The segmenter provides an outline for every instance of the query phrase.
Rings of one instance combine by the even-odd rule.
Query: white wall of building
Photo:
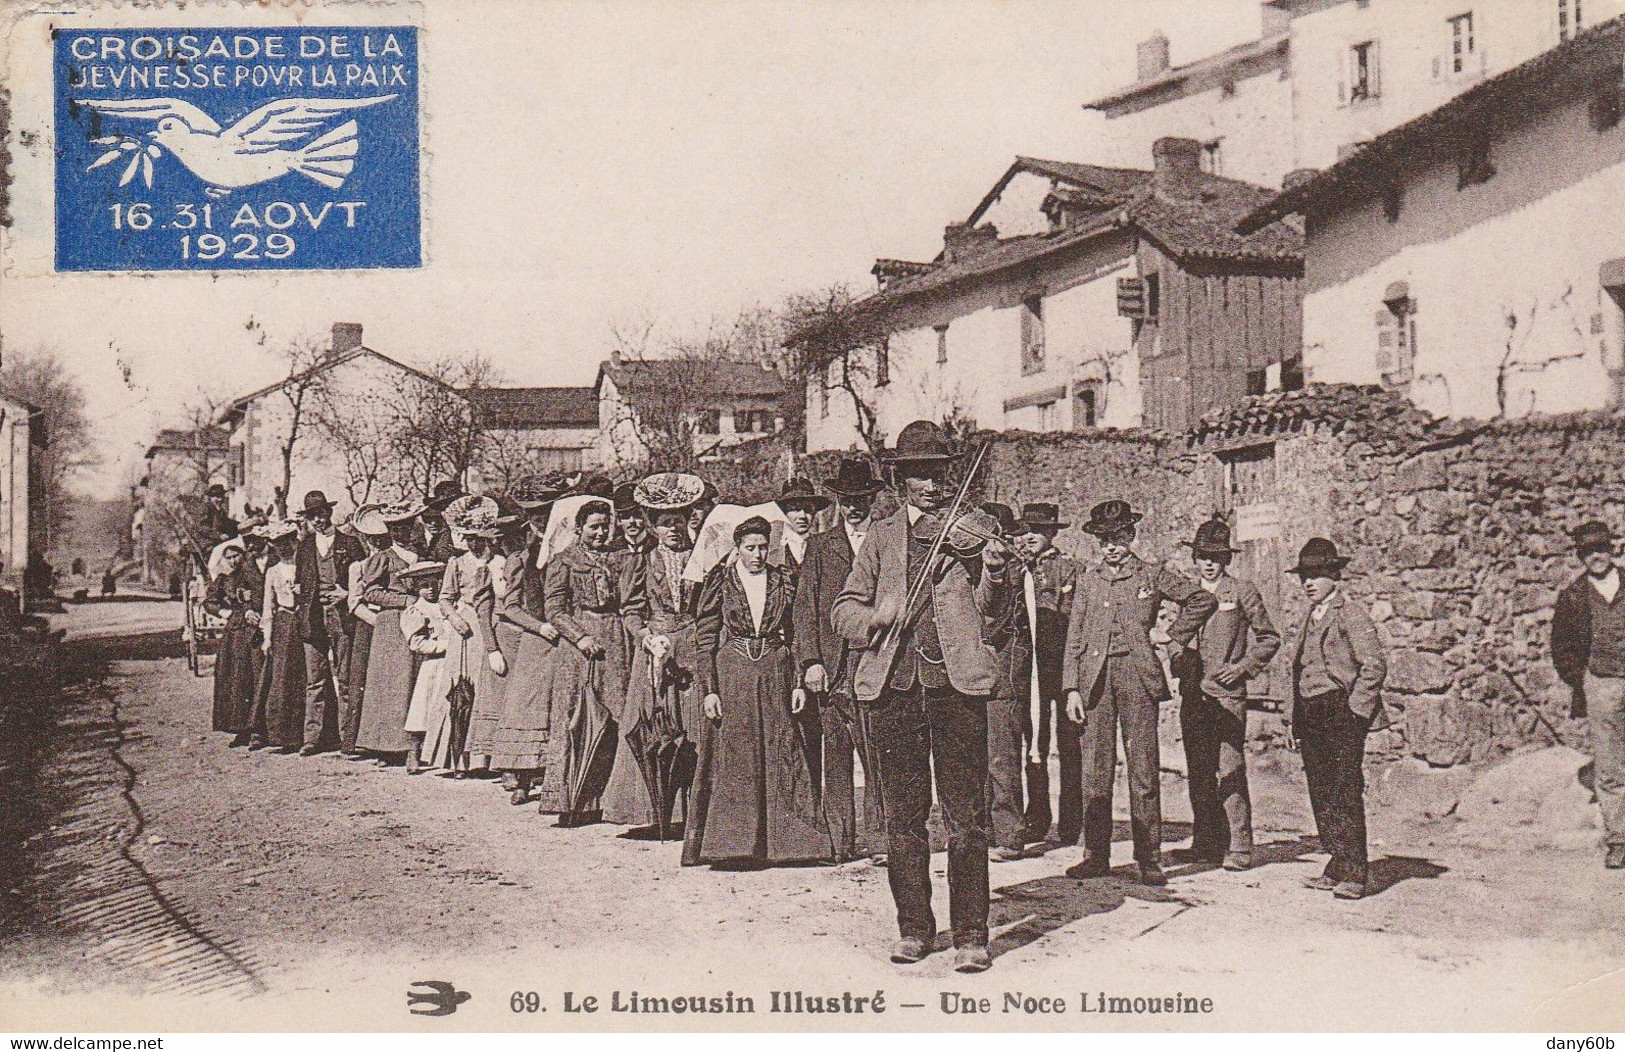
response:
[[[1141,412],[1137,359],[1133,351],[1131,322],[1117,314],[1116,280],[1132,274],[1130,257],[1098,258],[1058,267],[1042,277],[1045,350],[1044,369],[1023,373],[1021,306],[981,285],[933,308],[924,321],[895,331],[888,342],[890,383],[876,389],[871,359],[853,371],[861,398],[874,409],[881,433],[890,440],[911,420],[963,417],[986,429],[1064,430],[1074,427],[1071,395],[1077,382],[1101,381],[1105,415],[1098,425],[1125,428],[1139,425]],[[841,367],[837,362],[826,369],[827,384],[814,380],[807,393],[807,450],[852,449],[861,445],[852,398],[836,381]],[[947,362],[938,362],[938,325],[947,324]],[[1038,399],[1050,404],[1028,404],[1006,411],[1006,402]]]
[[[1146,109],[1111,118],[1097,125],[1103,137],[1092,140],[1083,156],[1093,163],[1140,168],[1149,166],[1153,142],[1164,136],[1191,138],[1205,144],[1218,143],[1216,174],[1269,187],[1280,186],[1285,175],[1295,167],[1292,136],[1284,133],[1292,121],[1292,86],[1288,77],[1276,71],[1236,80],[1233,93],[1217,86]]]
[[[30,421],[27,408],[19,403],[0,398],[0,585],[20,590],[28,555]]]
[[[1368,140],[1438,106],[1487,77],[1511,68],[1559,44],[1558,0],[1371,0],[1366,4],[1343,2],[1294,18],[1291,25],[1292,122],[1296,168],[1325,168],[1337,162],[1340,147]],[[1369,100],[1349,100],[1351,47],[1369,41],[1378,43],[1378,93]],[[1451,18],[1469,13],[1473,16],[1473,49],[1460,73],[1454,71]],[[1625,12],[1623,0],[1582,0],[1583,26],[1594,26]]]
[[[1306,379],[1323,382],[1378,383],[1376,318],[1390,284],[1405,281],[1416,304],[1416,356],[1410,395],[1419,406],[1441,415],[1488,418],[1501,412],[1496,377],[1504,374],[1507,416],[1592,409],[1613,404],[1625,337],[1620,308],[1601,286],[1598,267],[1608,259],[1625,257],[1625,215],[1617,205],[1625,196],[1625,127],[1598,133],[1589,124],[1586,102],[1582,100],[1508,132],[1491,149],[1496,175],[1486,183],[1458,190],[1455,165],[1440,163],[1407,179],[1399,222],[1389,224],[1378,201],[1369,202],[1313,224],[1306,254],[1304,329]]]

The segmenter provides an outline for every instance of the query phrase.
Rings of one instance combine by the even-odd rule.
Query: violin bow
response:
[[[898,632],[911,623],[916,615],[916,605],[922,592],[935,573],[935,565],[941,554],[942,547],[968,493],[973,480],[983,461],[990,444],[985,441],[979,445],[951,503],[941,522],[926,557],[922,572],[910,587],[905,604],[904,615],[893,629]]]

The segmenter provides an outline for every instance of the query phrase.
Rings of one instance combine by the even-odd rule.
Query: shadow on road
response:
[[[989,948],[994,956],[1014,951],[1081,919],[1114,911],[1131,899],[1193,907],[1198,904],[1166,889],[1144,886],[1128,873],[1131,867],[1119,867],[1125,875],[1114,870],[1111,876],[1081,881],[1064,875],[1052,875],[996,889],[989,916],[990,930],[996,933]]]

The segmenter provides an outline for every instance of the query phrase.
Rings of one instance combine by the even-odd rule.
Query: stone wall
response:
[[[1111,497],[1126,499],[1145,515],[1136,549],[1145,557],[1188,573],[1188,556],[1179,543],[1216,510],[1229,510],[1237,500],[1225,461],[1241,451],[1273,448],[1274,539],[1256,552],[1249,571],[1259,580],[1284,636],[1301,623],[1307,606],[1295,581],[1283,575],[1308,536],[1327,536],[1352,558],[1345,588],[1372,613],[1389,648],[1388,706],[1395,726],[1372,739],[1376,751],[1411,754],[1439,767],[1479,760],[1529,743],[1582,745],[1582,728],[1568,719],[1569,693],[1550,668],[1549,625],[1555,593],[1579,572],[1567,532],[1586,518],[1600,518],[1625,537],[1625,411],[1490,422],[1436,421],[1393,393],[1361,387],[1315,387],[1305,391],[1263,396],[1212,417],[1184,437],[1129,431],[983,434],[994,443],[977,497],[1008,502],[1054,501],[1072,526],[1057,541],[1064,550],[1092,560],[1092,546],[1080,528],[1092,503]],[[833,456],[802,460],[802,470],[819,479],[833,469]],[[1291,647],[1283,647],[1273,682],[1278,698],[1286,682]],[[1276,721],[1264,719],[1266,737]]]

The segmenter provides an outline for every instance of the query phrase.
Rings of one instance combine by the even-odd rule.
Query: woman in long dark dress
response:
[[[682,578],[693,549],[688,524],[689,498],[698,499],[701,482],[696,476],[654,476],[646,483],[671,479],[693,480],[689,488],[672,484],[650,487],[640,485],[635,494],[651,519],[655,548],[629,558],[622,575],[622,602],[625,626],[633,648],[624,723],[620,729],[623,741],[640,719],[650,717],[657,708],[668,707],[685,734],[687,756],[679,757],[679,769],[686,764],[690,778],[693,772],[692,756],[703,734],[696,616],[700,586]],[[678,817],[685,814],[689,785],[680,784]],[[654,817],[647,807],[634,824],[650,824]]]
[[[548,668],[551,703],[555,711],[567,712],[577,745],[595,739],[604,715],[620,723],[628,665],[624,633],[620,623],[619,586],[622,555],[609,549],[613,519],[612,505],[606,500],[586,502],[577,511],[579,540],[549,560],[544,574],[544,600],[547,619],[571,645],[558,647]],[[575,826],[601,817],[601,800],[578,795],[560,822]],[[591,758],[576,749],[566,755],[566,765],[576,771]]]
[[[832,842],[821,816],[810,751],[816,740],[806,732],[805,693],[799,686],[789,647],[795,582],[787,572],[767,562],[771,527],[765,519],[753,516],[735,528],[735,559],[717,564],[703,582],[697,609],[697,641],[707,729],[701,748],[700,768],[685,837],[682,864],[753,861],[784,862],[832,860]]]
[[[253,708],[261,673],[260,627],[264,581],[242,543],[233,543],[222,555],[226,571],[212,579],[204,601],[204,608],[211,616],[224,617],[226,621],[214,668],[213,730],[234,734],[232,746],[247,745],[251,731]]]
[[[369,752],[404,755],[411,745],[404,728],[415,679],[416,664],[400,628],[400,612],[417,599],[415,592],[399,579],[399,574],[420,560],[417,552],[408,546],[417,533],[416,516],[418,509],[396,505],[382,513],[391,533],[392,546],[370,556],[363,570],[362,601],[377,611],[369,651],[364,700],[356,746]]]
[[[305,716],[305,662],[298,615],[300,597],[294,558],[298,536],[294,522],[270,522],[265,529],[275,560],[266,573],[261,620],[264,666],[254,727],[265,745],[287,751],[297,750],[303,744]]]
[[[351,702],[353,725],[345,727],[341,734],[342,753],[347,760],[367,760],[367,753],[357,745],[366,701],[365,691],[374,629],[379,613],[378,609],[364,602],[369,565],[392,545],[392,541],[388,526],[377,507],[369,505],[357,510],[353,520],[356,532],[362,539],[366,555],[350,564],[346,584],[349,594],[347,604],[355,619],[350,659],[346,672],[346,690]]]
[[[471,731],[470,749],[489,753],[491,769],[503,772],[511,803],[517,806],[530,801],[532,788],[551,770],[556,783],[562,739],[555,725],[549,669],[560,640],[558,630],[545,621],[541,570],[536,567],[556,491],[532,479],[521,480],[531,488],[516,488],[516,500],[527,513],[529,521],[504,539],[508,554],[502,570],[502,587],[496,591],[497,634],[499,646],[508,658],[508,673],[502,678],[500,702],[488,733],[479,727]],[[545,813],[558,811],[557,791],[550,798],[545,792],[540,809]]]

